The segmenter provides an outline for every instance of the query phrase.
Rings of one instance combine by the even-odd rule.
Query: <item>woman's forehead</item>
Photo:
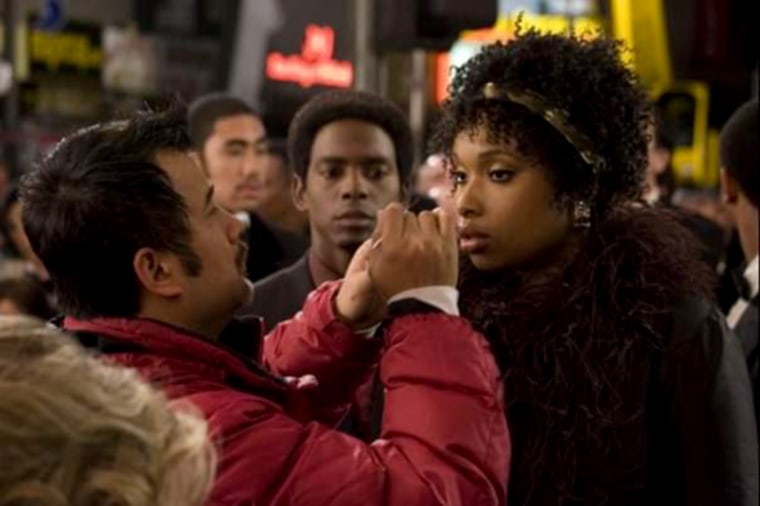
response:
[[[515,138],[509,135],[504,135],[494,132],[486,126],[482,125],[464,129],[459,132],[455,138],[452,148],[452,155],[459,156],[456,154],[464,149],[480,151],[487,151],[492,152],[499,151],[505,154],[515,156],[521,156],[518,144]]]

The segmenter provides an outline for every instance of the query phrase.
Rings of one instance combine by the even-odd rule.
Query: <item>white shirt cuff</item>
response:
[[[458,299],[459,293],[456,288],[446,285],[437,285],[412,289],[401,292],[392,297],[388,300],[388,304],[401,300],[408,299],[414,299],[434,307],[449,315],[455,316],[459,316]],[[373,338],[380,324],[377,324],[370,327],[355,331],[355,334],[364,338],[369,339]]]
[[[372,326],[363,329],[355,330],[354,332],[356,335],[366,339],[371,339],[375,337],[376,331],[380,328],[381,324],[379,323]]]

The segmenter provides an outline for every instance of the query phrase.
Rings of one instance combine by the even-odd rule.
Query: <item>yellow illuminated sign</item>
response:
[[[30,38],[30,56],[33,63],[44,65],[48,70],[55,71],[62,66],[69,66],[84,70],[99,70],[103,59],[102,49],[98,46],[93,44],[90,38],[86,34],[69,32],[55,32],[33,31]]]
[[[563,15],[539,15],[527,13],[521,13],[521,19],[520,23],[523,31],[533,28],[546,33],[566,33],[572,31],[581,35],[596,36],[605,29],[600,18],[587,16],[570,18]],[[495,42],[500,40],[505,41],[513,37],[517,29],[518,17],[514,15],[500,17],[492,28],[482,30],[464,31],[460,40],[465,41]]]

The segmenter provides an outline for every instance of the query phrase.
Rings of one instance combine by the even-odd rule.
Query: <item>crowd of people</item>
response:
[[[410,126],[400,108],[380,96],[356,91],[322,92],[303,105],[291,122],[287,140],[270,138],[260,115],[242,100],[220,92],[94,125],[69,134],[6,193],[2,217],[4,255],[0,266],[0,339],[0,463],[0,498],[0,506],[70,505],[506,505],[756,505],[760,499],[758,480],[758,100],[750,101],[736,111],[721,132],[721,192],[727,224],[678,205],[670,161],[672,150],[636,74],[622,62],[618,41],[527,31],[506,43],[491,44],[457,70],[430,142],[431,157],[415,172]]]

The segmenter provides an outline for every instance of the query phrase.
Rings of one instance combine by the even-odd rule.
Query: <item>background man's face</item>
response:
[[[257,117],[247,114],[240,114],[219,119],[215,122],[213,130],[203,147],[203,159],[214,188],[217,201],[222,207],[231,212],[250,211],[255,210],[260,201],[263,183],[261,177],[267,154],[266,134],[263,124]]]
[[[377,212],[388,204],[401,199],[401,184],[396,159],[395,145],[389,135],[379,126],[360,120],[338,120],[322,127],[314,138],[305,185],[299,185],[296,196],[299,206],[309,211],[313,241],[325,240],[336,247],[349,250],[354,249],[370,236],[374,228]]]

